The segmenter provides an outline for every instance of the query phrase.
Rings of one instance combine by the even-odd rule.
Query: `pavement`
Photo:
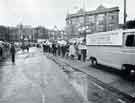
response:
[[[41,49],[35,48],[30,48],[30,52],[23,52],[19,51],[16,55],[16,60],[15,64],[12,64],[10,58],[5,61],[1,67],[0,65],[0,103],[83,103],[85,102],[84,98],[80,95],[79,94],[69,81],[68,76],[62,71],[58,65],[51,60],[48,59],[43,53]]]

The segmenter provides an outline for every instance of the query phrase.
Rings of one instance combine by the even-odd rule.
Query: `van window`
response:
[[[135,35],[128,35],[126,41],[126,46],[131,47],[135,47]]]

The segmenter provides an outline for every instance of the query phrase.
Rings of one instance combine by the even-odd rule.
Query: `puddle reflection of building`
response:
[[[79,72],[75,72],[73,73],[72,74],[72,78],[70,82],[73,86],[79,93],[82,97],[83,96],[85,101],[89,100],[87,98],[87,90],[88,86],[87,81],[87,76],[84,74]]]

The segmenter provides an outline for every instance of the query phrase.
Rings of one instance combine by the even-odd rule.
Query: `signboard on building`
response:
[[[101,33],[90,34],[86,36],[86,39],[87,45],[110,45],[117,46],[122,45],[122,34],[121,30],[117,30],[117,31],[101,32]]]

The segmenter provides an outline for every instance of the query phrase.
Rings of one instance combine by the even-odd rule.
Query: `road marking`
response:
[[[104,88],[96,83],[92,81],[90,82],[97,87],[102,90],[104,90]]]
[[[42,92],[42,103],[45,103],[45,96]]]
[[[120,99],[118,99],[118,102],[122,103],[126,103],[126,102]]]

